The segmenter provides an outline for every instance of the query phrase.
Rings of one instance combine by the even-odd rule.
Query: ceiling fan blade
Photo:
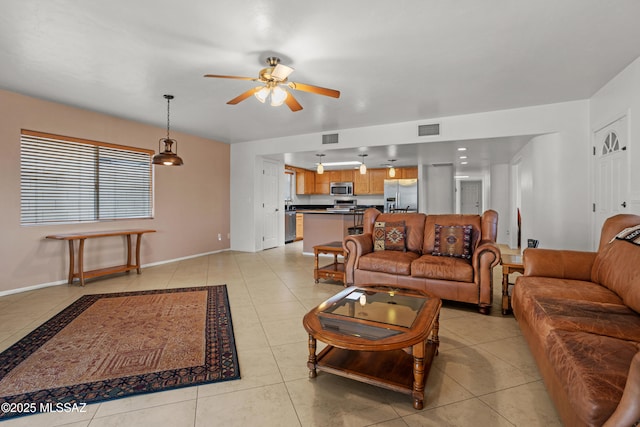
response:
[[[284,81],[294,70],[294,69],[285,65],[281,64],[277,64],[273,69],[271,73],[271,75],[275,80],[280,81]]]
[[[304,109],[301,105],[290,92],[288,95],[285,100],[285,102],[290,109],[294,112]]]
[[[257,87],[249,90],[245,92],[233,99],[227,102],[227,104],[235,105],[244,100],[248,98],[256,92],[261,89],[263,89],[261,87]]]
[[[321,87],[299,83],[293,82],[289,82],[288,85],[291,89],[298,90],[331,97],[338,98],[340,97],[340,92],[336,90]]]
[[[249,77],[235,76],[219,75],[207,74],[203,76],[205,77],[212,78],[220,78],[235,79],[242,80],[257,81],[260,79]]]

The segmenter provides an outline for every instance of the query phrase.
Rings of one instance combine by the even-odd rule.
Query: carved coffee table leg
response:
[[[413,369],[414,378],[412,395],[413,399],[413,407],[419,410],[423,409],[425,380],[424,373],[424,363],[425,343],[424,341],[413,346],[413,356],[414,360]]]
[[[308,360],[307,365],[309,369],[309,377],[314,379],[317,375],[316,366],[316,339],[309,333],[308,347],[309,351],[309,356]]]

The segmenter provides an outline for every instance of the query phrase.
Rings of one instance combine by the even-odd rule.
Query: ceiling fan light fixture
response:
[[[278,86],[276,86],[271,89],[271,105],[274,106],[278,106],[282,105],[285,101],[288,95],[287,91]]]
[[[278,81],[283,81],[287,79],[290,74],[294,71],[294,69],[285,65],[278,63],[273,69],[271,76],[274,79]]]
[[[255,89],[261,88],[255,92],[254,95],[261,103],[265,103],[266,100],[270,93],[270,89],[268,87],[264,86],[265,87],[259,87]]]
[[[167,134],[166,138],[161,138],[159,141],[159,153],[153,156],[152,160],[152,164],[156,165],[177,166],[183,165],[183,161],[177,154],[177,141],[170,138],[170,100],[175,97],[172,95],[164,95],[164,98],[167,99]],[[160,144],[164,143],[164,150],[160,152]],[[174,154],[172,148],[175,143],[176,150]]]

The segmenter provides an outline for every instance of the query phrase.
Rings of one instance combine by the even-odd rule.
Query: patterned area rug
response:
[[[237,379],[240,375],[226,285],[215,286],[92,295],[83,296],[0,355],[0,419],[33,413],[81,407],[85,404],[180,387]]]

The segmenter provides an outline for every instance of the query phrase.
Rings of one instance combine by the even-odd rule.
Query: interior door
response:
[[[482,181],[461,181],[461,214],[480,214],[482,209],[481,202]]]
[[[282,176],[282,169],[279,164],[265,159],[263,163],[262,190],[263,206],[263,249],[269,249],[277,246],[279,233],[284,227],[284,220],[280,221],[281,215],[279,207],[279,200],[278,181],[281,174]],[[279,224],[283,225],[282,229]]]
[[[609,217],[619,213],[625,213],[627,209],[628,183],[627,132],[627,118],[625,116],[595,132],[594,141],[596,161],[595,172],[595,204],[594,209],[595,217],[593,234],[594,238],[593,247],[597,248],[599,243],[602,224]]]

